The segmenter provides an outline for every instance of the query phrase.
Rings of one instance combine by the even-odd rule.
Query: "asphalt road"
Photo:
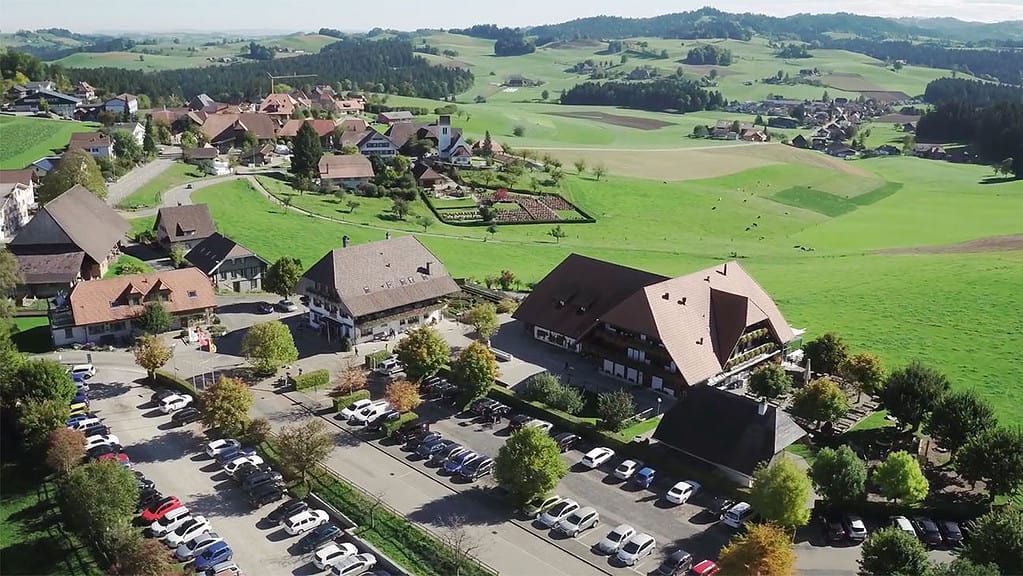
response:
[[[175,162],[171,159],[159,158],[134,169],[123,176],[116,182],[108,186],[107,204],[115,207],[119,202],[155,178],[170,167]]]

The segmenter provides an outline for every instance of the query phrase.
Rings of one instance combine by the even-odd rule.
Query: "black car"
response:
[[[411,451],[417,450],[420,445],[436,441],[442,438],[438,432],[428,432],[420,436],[414,436],[407,441],[406,444],[407,448]]]
[[[272,470],[257,472],[249,476],[243,481],[242,485],[243,489],[250,493],[262,486],[270,485],[279,488],[283,486],[283,478],[280,473]]]
[[[290,499],[280,505],[266,516],[266,519],[273,524],[278,524],[284,520],[309,508],[307,503],[300,499]]]
[[[580,437],[574,434],[567,432],[563,432],[554,437],[555,442],[562,453],[570,449],[580,441]]]
[[[284,492],[279,486],[272,484],[264,484],[249,492],[248,501],[253,508],[259,508],[269,503],[278,501],[284,497]]]
[[[378,433],[382,431],[385,424],[399,419],[402,414],[398,411],[392,409],[378,416],[369,422],[364,429],[366,432],[373,433]]]
[[[145,477],[143,473],[135,469],[134,472],[140,492],[143,492],[147,490],[155,489],[155,483],[151,480]]]
[[[147,508],[159,500],[163,499],[163,495],[158,491],[154,489],[140,490],[137,510],[141,510]]]
[[[119,454],[122,448],[118,445],[107,445],[95,446],[87,451],[87,458],[96,459],[107,454]]]
[[[193,407],[187,407],[174,413],[171,418],[172,422],[179,426],[185,425],[199,421],[201,417],[199,410]]]
[[[473,414],[478,415],[483,415],[485,411],[499,404],[496,400],[484,397],[473,401],[468,410]]]
[[[674,552],[664,559],[655,572],[657,576],[672,576],[688,574],[688,571],[692,568],[693,562],[693,558],[691,554],[681,549]]]
[[[511,411],[511,407],[498,403],[488,408],[483,412],[482,417],[483,419],[497,422],[502,418],[506,417]]]
[[[426,459],[432,458],[433,454],[454,443],[452,441],[439,438],[438,439],[428,442],[421,443],[417,448],[416,453],[419,457]]]
[[[460,389],[455,385],[445,381],[433,387],[431,392],[434,397],[438,399],[451,399],[458,395]]]
[[[912,521],[913,526],[916,530],[918,537],[921,541],[929,546],[936,546],[942,544],[942,537],[937,524],[931,519],[924,517],[914,517]]]
[[[259,313],[264,314],[271,314],[274,310],[274,306],[267,302],[259,302],[257,305],[257,309]]]
[[[842,521],[842,517],[838,514],[830,513],[826,513],[818,516],[818,522],[825,540],[830,543],[835,543],[844,541],[847,537],[847,533]]]
[[[421,438],[427,435],[430,431],[430,427],[429,423],[417,420],[405,423],[391,434],[391,440],[399,444],[406,444],[417,438]]]
[[[494,461],[488,457],[482,457],[474,460],[460,469],[458,473],[461,477],[471,482],[478,480],[478,479],[493,473]]]
[[[445,379],[438,376],[432,376],[427,378],[420,383],[419,389],[421,394],[429,394],[437,386],[447,382]]]
[[[963,533],[958,523],[948,520],[938,520],[937,523],[939,530],[945,545],[951,547],[956,547],[962,545],[963,541]]]
[[[463,448],[462,445],[453,442],[434,452],[429,458],[429,464],[434,465],[440,465],[450,454],[456,450]]]
[[[258,465],[248,463],[244,463],[235,470],[231,475],[232,479],[242,485],[250,476],[271,470],[271,466],[265,463]]]
[[[511,418],[509,422],[509,428],[514,431],[521,429],[528,423],[534,419],[528,415],[519,414]]]
[[[333,523],[329,523],[320,526],[299,540],[298,545],[298,550],[302,553],[308,553],[318,548],[322,545],[339,537],[343,534],[343,531]]]
[[[81,430],[86,437],[97,435],[109,435],[111,431],[109,427],[104,424],[100,423],[95,423]]]
[[[711,505],[707,508],[707,512],[716,517],[721,517],[736,504],[739,503],[735,500],[726,498],[715,498]]]
[[[150,401],[155,404],[159,404],[164,399],[170,396],[177,394],[175,391],[167,389],[162,389],[155,392],[151,395]]]

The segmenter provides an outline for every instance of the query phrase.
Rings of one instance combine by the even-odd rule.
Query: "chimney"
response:
[[[697,341],[696,343],[699,345],[703,345],[704,339],[703,337],[700,337]]]
[[[391,235],[389,231],[386,231],[385,234],[385,239],[389,240],[391,237]]]
[[[688,297],[683,297],[682,299],[678,301],[679,304],[684,306],[685,304],[686,306],[687,298]]]
[[[758,405],[758,415],[763,416],[767,413],[768,405],[766,401],[762,400]]]
[[[350,243],[350,238],[348,235],[344,235],[342,239],[342,244],[343,248],[348,248]]]
[[[432,262],[428,261],[429,262],[426,262],[425,270],[427,275],[431,275],[431,268]]]
[[[723,275],[727,276],[728,265],[727,261],[724,265],[723,270]]]
[[[670,300],[670,294],[667,292],[663,294],[662,297],[665,300]]]

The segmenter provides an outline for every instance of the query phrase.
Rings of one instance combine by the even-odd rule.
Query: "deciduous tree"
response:
[[[973,436],[996,426],[997,423],[993,408],[972,389],[945,393],[935,404],[930,416],[924,426],[924,431],[954,454]]]
[[[910,425],[915,432],[942,395],[949,389],[949,382],[943,374],[918,362],[914,361],[906,367],[892,372],[889,376],[879,395],[882,404],[903,426]]]
[[[403,220],[407,217],[411,210],[409,201],[399,198],[394,198],[392,201],[392,205],[390,209],[391,214],[393,214],[396,219]]]
[[[537,428],[525,428],[514,433],[500,449],[495,460],[495,477],[498,483],[509,492],[516,503],[522,505],[537,497],[549,493],[568,472],[567,466],[561,457],[559,448],[549,434]]]
[[[984,481],[988,492],[992,498],[996,495],[1008,495],[1023,487],[1023,430],[998,427],[984,430],[972,436],[958,451],[955,456],[956,468],[964,478],[971,482]]]
[[[176,573],[177,566],[172,562],[171,557],[159,540],[142,538],[141,534],[133,530],[125,530],[122,535],[115,540],[114,550],[115,560],[109,570],[110,576],[171,576]]]
[[[551,229],[548,234],[552,237],[554,237],[559,244],[561,239],[567,236],[567,235],[564,231],[560,225],[557,225]]]
[[[585,173],[587,166],[587,162],[583,159],[577,159],[573,164],[576,170],[578,175],[581,176]]]
[[[203,392],[200,398],[202,409],[201,416],[204,425],[229,436],[238,435],[245,430],[249,421],[249,411],[253,403],[253,396],[248,386],[239,379],[222,376]]]
[[[874,469],[874,480],[884,497],[898,502],[910,504],[923,500],[927,496],[929,489],[929,482],[924,475],[916,458],[904,451],[898,451],[889,454],[887,458]]]
[[[837,449],[823,448],[819,450],[811,466],[811,477],[816,487],[818,494],[831,503],[846,503],[860,500],[866,495],[866,487],[867,471],[865,463],[847,446],[841,446]]]
[[[885,375],[883,365],[879,357],[869,352],[862,352],[849,357],[840,369],[842,375],[855,383],[857,390],[860,395],[865,393],[871,396],[876,395],[884,381]],[[859,395],[856,402],[860,400]]]
[[[977,563],[995,562],[1003,574],[1023,574],[1023,508],[1008,506],[990,511],[973,521],[971,536],[965,543],[962,556]]]
[[[55,430],[64,426],[70,414],[70,409],[66,401],[51,399],[44,400],[27,400],[22,402],[19,408],[18,421],[23,436],[30,447],[40,447],[44,446],[50,433]]]
[[[920,540],[902,530],[892,527],[886,527],[872,533],[862,545],[859,576],[925,575],[929,567],[927,552]]]
[[[766,399],[772,399],[777,398],[789,392],[792,386],[792,379],[780,364],[769,362],[758,369],[751,374],[749,385],[750,389],[753,393]]]
[[[719,565],[723,574],[751,576],[789,576],[795,574],[796,555],[792,547],[791,537],[784,529],[772,524],[750,523],[745,531],[738,534],[719,552]]]
[[[264,418],[255,418],[249,422],[243,435],[243,440],[247,445],[258,446],[267,440],[272,432],[272,426],[268,419]]]
[[[432,327],[424,326],[408,332],[395,348],[396,357],[404,364],[406,373],[410,379],[419,382],[435,374],[448,363],[451,353],[449,345]]]
[[[819,337],[806,343],[803,348],[806,358],[810,360],[811,370],[826,374],[837,374],[840,367],[844,364],[848,354],[846,344],[842,338],[833,333],[825,333]]]
[[[995,563],[977,564],[965,558],[956,558],[950,562],[933,564],[927,573],[927,576],[999,576],[1003,573]]]
[[[473,326],[476,331],[478,337],[481,341],[486,342],[496,333],[499,327],[499,321],[497,315],[495,305],[488,303],[479,303],[465,313],[465,318],[468,323]]]
[[[480,342],[473,342],[463,349],[452,366],[452,374],[455,384],[460,388],[462,400],[467,403],[477,398],[483,397],[495,382],[499,372],[496,359],[491,350]]]
[[[754,473],[753,482],[750,493],[750,504],[767,520],[791,528],[805,525],[809,519],[810,511],[808,505],[812,492],[810,480],[805,472],[798,467],[793,460],[782,457],[769,466],[761,464]]]
[[[300,259],[285,256],[278,259],[268,268],[264,280],[264,287],[265,289],[286,299],[292,295],[304,271]]]
[[[824,377],[813,381],[797,391],[793,396],[790,410],[793,415],[818,423],[825,422],[834,423],[849,410],[849,403],[844,391],[829,378]]]
[[[257,371],[264,374],[271,374],[281,367],[298,360],[298,352],[295,346],[293,337],[288,327],[278,321],[270,321],[253,325],[242,339],[241,348],[242,353]]]
[[[113,151],[118,160],[129,162],[133,165],[138,163],[143,158],[144,152],[132,133],[125,130],[115,130],[112,136],[113,144]]]
[[[593,167],[591,171],[596,181],[600,181],[607,172],[607,168],[602,164],[598,164]]]
[[[144,331],[149,334],[157,334],[165,332],[169,329],[172,321],[172,317],[170,313],[161,302],[150,302],[145,305],[142,315],[137,320],[138,326]]]
[[[308,486],[307,477],[329,454],[334,445],[324,423],[320,420],[310,420],[302,424],[282,428],[277,437],[276,447],[282,464],[286,466]]]
[[[132,350],[135,358],[136,364],[140,367],[146,370],[150,380],[154,379],[156,370],[164,366],[170,359],[173,355],[173,348],[164,344],[159,338],[150,334],[141,337],[135,344]]]
[[[292,146],[291,172],[297,176],[303,176],[314,179],[319,177],[319,163],[322,156],[322,147],[318,136],[311,122],[303,122],[297,133]]]
[[[417,225],[422,227],[424,232],[425,233],[429,227],[433,226],[435,221],[432,217],[425,215],[419,215],[415,221]]]
[[[105,550],[110,551],[117,535],[128,529],[134,516],[138,499],[138,484],[133,472],[113,461],[87,463],[77,467],[70,473],[60,491],[64,520],[86,539],[98,544]]]
[[[387,385],[385,392],[385,397],[392,408],[402,413],[408,412],[414,409],[422,403],[419,390],[419,385],[413,382],[406,380],[398,380]]]
[[[350,366],[342,371],[339,375],[340,384],[336,388],[344,394],[350,394],[355,391],[364,388],[367,382],[367,378],[366,371],[360,366]]]
[[[596,411],[599,418],[598,424],[600,428],[616,432],[623,428],[626,421],[635,415],[636,410],[633,395],[623,388],[610,392],[598,394]]]
[[[67,476],[75,466],[81,464],[86,454],[85,446],[87,441],[83,432],[60,426],[50,432],[48,439],[48,447],[46,455],[46,463],[62,478]]]
[[[107,192],[105,181],[95,160],[88,152],[79,148],[74,148],[64,153],[58,166],[44,177],[40,186],[36,192],[36,201],[41,205],[46,203],[60,195],[76,185],[81,185],[100,198],[106,198]]]
[[[65,367],[54,361],[45,359],[35,358],[20,363],[7,391],[14,402],[40,401],[51,400],[68,405],[77,392],[72,379]]]

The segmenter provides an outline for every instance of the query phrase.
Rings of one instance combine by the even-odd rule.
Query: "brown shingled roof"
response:
[[[321,138],[330,134],[335,130],[335,125],[334,121],[325,119],[308,119],[304,120],[298,119],[293,119],[288,121],[285,125],[278,130],[277,135],[280,137],[294,138],[304,122],[310,123],[317,134]]]
[[[335,179],[346,178],[371,178],[375,175],[372,165],[367,157],[360,154],[354,154],[352,155],[332,155],[320,157],[319,166],[319,173],[321,178]]]
[[[71,148],[106,147],[112,146],[112,140],[108,135],[100,132],[80,132],[71,134],[68,147]]]
[[[216,230],[212,217],[206,204],[195,204],[160,208],[153,226],[153,230],[157,230],[162,226],[172,241],[206,238],[213,234]]]
[[[29,168],[18,170],[0,170],[0,184],[19,184],[31,185],[35,179],[35,171]]]
[[[31,251],[38,253],[41,247],[74,246],[83,251],[96,262],[102,262],[129,230],[131,226],[102,200],[81,185],[77,185],[45,204],[11,242],[12,252],[23,253]]]
[[[161,290],[166,293],[167,299],[161,303],[171,314],[202,310],[217,306],[213,288],[207,277],[197,267],[183,269],[81,282],[76,285],[68,298],[76,326],[135,319],[142,314],[145,304],[155,299]],[[140,304],[132,305],[125,296],[131,293],[140,294],[144,300]]]

